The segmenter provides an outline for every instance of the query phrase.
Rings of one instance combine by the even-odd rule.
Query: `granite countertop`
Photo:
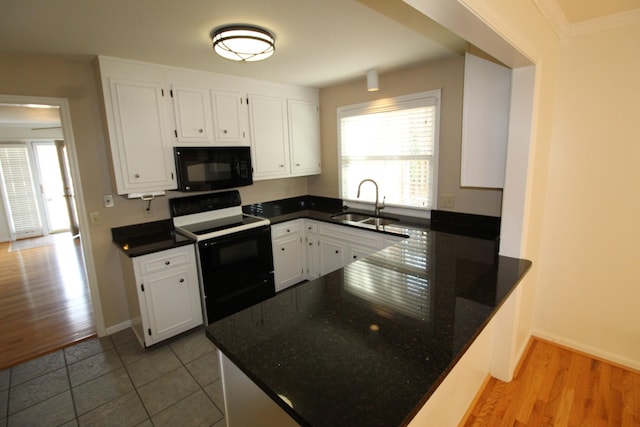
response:
[[[268,300],[209,325],[206,333],[226,356],[302,426],[398,426],[407,424],[474,340],[529,268],[531,262],[497,255],[497,239],[457,234],[450,228],[445,231],[434,231],[427,221],[401,221],[377,231],[410,236],[401,242],[325,276],[287,289]],[[311,197],[290,199],[244,207],[245,213],[271,218],[272,223],[306,217],[335,223],[330,214],[342,210],[341,203]],[[286,396],[294,406],[288,406],[278,395]]]
[[[135,257],[187,245],[192,244],[196,241],[175,231],[171,219],[163,220],[120,227],[112,228],[112,241],[125,253],[130,257]]]

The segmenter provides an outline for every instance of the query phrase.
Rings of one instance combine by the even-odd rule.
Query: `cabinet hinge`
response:
[[[144,292],[145,291],[144,286],[144,284],[139,285],[141,286],[141,291]]]
[[[249,102],[249,98],[246,98],[246,103],[248,106]]]
[[[244,103],[244,99],[242,98],[240,98],[240,104],[242,105]]]
[[[174,134],[176,138],[178,137],[177,132],[177,128],[175,131],[174,129]]]
[[[148,328],[148,335],[151,336],[152,334],[151,330],[152,329]]]
[[[165,97],[164,96],[164,89],[161,89],[161,96]]]
[[[171,179],[173,182],[174,178],[174,174],[175,173],[171,172]]]
[[[170,91],[170,96],[173,98],[174,97],[172,88]]]

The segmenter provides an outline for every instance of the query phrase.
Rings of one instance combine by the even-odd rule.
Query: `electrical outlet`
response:
[[[103,199],[104,201],[104,206],[105,208],[109,208],[114,207],[114,202],[113,195],[109,195],[111,194],[107,195],[104,195]]]
[[[440,198],[440,207],[443,208],[453,208],[454,206],[454,201],[455,199],[453,195],[451,195],[445,194],[447,195],[442,195]]]
[[[100,216],[99,212],[91,212],[89,213],[90,221],[91,225],[99,225],[100,223]]]

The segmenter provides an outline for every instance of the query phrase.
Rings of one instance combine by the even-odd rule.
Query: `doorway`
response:
[[[96,281],[88,227],[82,220],[85,212],[81,190],[77,155],[75,150],[68,103],[67,99],[0,95],[0,147],[18,142],[27,147],[27,156],[30,163],[33,197],[40,219],[40,235],[57,237],[54,241],[40,248],[17,251],[12,260],[4,264],[3,268],[15,268],[10,285],[13,292],[23,293],[24,299],[30,303],[23,305],[26,314],[31,316],[32,321],[22,320],[20,324],[33,329],[19,335],[32,337],[23,344],[31,349],[25,354],[19,347],[13,350],[25,360],[66,346],[96,334],[104,335],[104,326]],[[8,118],[1,113],[9,107],[35,109],[42,107],[56,111],[58,122],[41,122],[27,116],[17,120],[12,129],[7,124]],[[7,253],[8,242],[16,239],[8,230],[12,214],[8,210],[0,209],[0,228],[4,225],[5,230],[0,229],[0,249]],[[56,340],[50,339],[53,315],[56,311],[61,322],[66,322],[64,326],[55,326],[56,330],[61,332]],[[44,297],[44,286],[61,286],[51,297]],[[12,309],[10,318],[23,318],[21,314]],[[26,340],[10,339],[12,345]],[[3,335],[15,335],[14,331],[6,330]],[[3,187],[3,202],[7,198]],[[82,304],[75,304],[80,299],[84,299]],[[41,341],[50,347],[40,346]],[[65,238],[60,242],[55,242],[59,238]],[[44,305],[36,307],[39,302]]]

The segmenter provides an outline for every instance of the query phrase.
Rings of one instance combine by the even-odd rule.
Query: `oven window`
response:
[[[220,261],[221,265],[228,265],[241,262],[258,256],[258,248],[257,241],[254,239],[229,246],[225,246],[220,249]]]

